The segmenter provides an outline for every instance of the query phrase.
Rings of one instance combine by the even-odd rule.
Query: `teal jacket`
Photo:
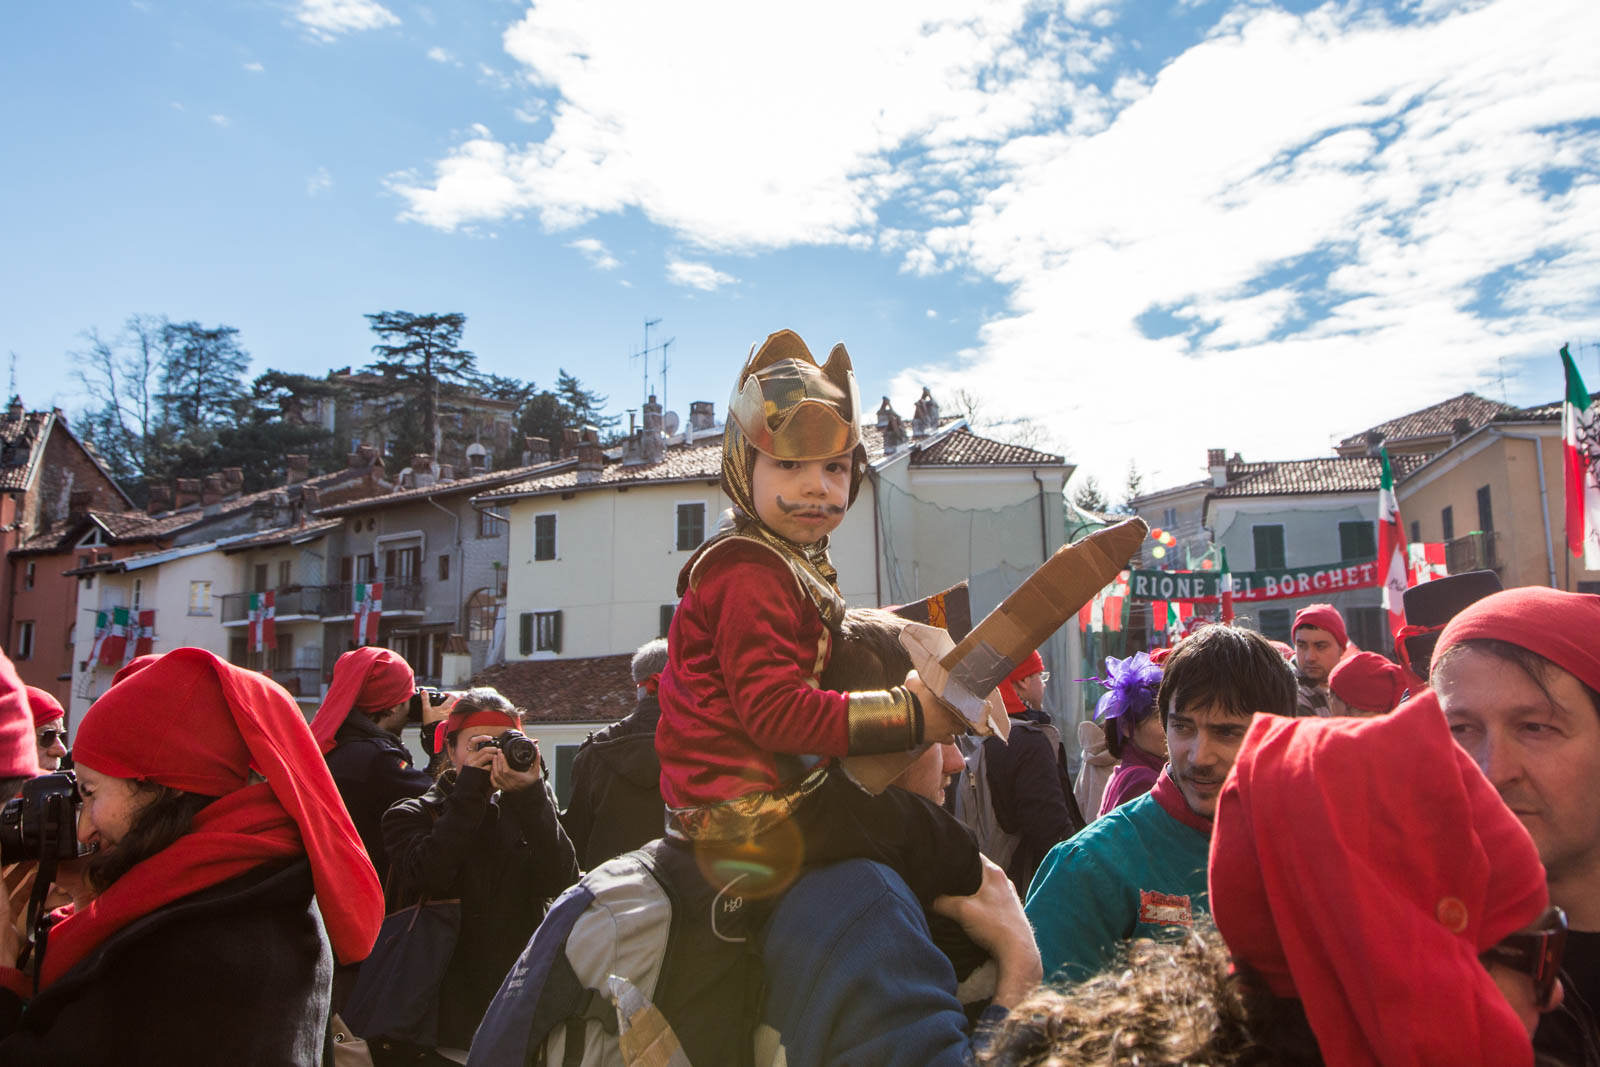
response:
[[[1208,914],[1207,870],[1211,823],[1190,811],[1168,769],[1163,771],[1153,791],[1106,814],[1048,853],[1029,888],[1025,910],[1034,930],[1047,978],[1075,983],[1092,976],[1113,961],[1122,942],[1141,937],[1173,939],[1188,932],[1196,914]]]

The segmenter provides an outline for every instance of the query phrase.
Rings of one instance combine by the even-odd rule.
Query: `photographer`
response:
[[[397,801],[422,795],[433,781],[415,766],[399,735],[418,696],[413,671],[404,659],[390,649],[365,646],[343,654],[336,662],[328,693],[311,723],[311,731],[326,756],[328,768],[380,879],[389,873],[381,829],[383,814]]]
[[[536,743],[520,734],[520,713],[496,689],[477,688],[461,693],[438,734],[438,746],[448,754],[448,767],[425,795],[396,803],[382,818],[383,839],[391,863],[390,908],[407,906],[423,900],[460,899],[460,934],[441,987],[438,1020],[440,1048],[466,1050],[488,1004],[542,918],[550,900],[579,878],[573,846],[558,822],[555,800],[544,775]],[[449,1062],[432,1051],[380,1040],[372,1043],[376,1062]]]
[[[21,947],[11,928],[0,929],[0,1064],[314,1065],[321,1062],[333,963],[360,960],[370,951],[382,919],[381,889],[298,708],[281,686],[197,648],[175,650],[112,688],[92,706],[76,732],[74,752],[81,801],[75,836],[94,850],[87,868],[96,899],[57,922],[25,973],[16,969]]]

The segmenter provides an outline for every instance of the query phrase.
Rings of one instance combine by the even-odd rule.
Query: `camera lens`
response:
[[[537,757],[537,747],[534,741],[519,732],[511,731],[501,737],[500,744],[508,766],[517,771],[521,772],[529,770]]]

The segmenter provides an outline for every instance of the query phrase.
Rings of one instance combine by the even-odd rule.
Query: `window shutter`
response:
[[[534,613],[525,612],[520,614],[520,655],[531,655],[534,643]]]
[[[675,611],[675,605],[672,604],[660,605],[660,624],[658,637],[665,639],[669,636],[670,625]]]
[[[562,650],[562,627],[563,611],[552,612],[552,650],[559,655]]]

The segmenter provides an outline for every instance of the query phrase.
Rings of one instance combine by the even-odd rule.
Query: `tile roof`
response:
[[[67,550],[89,531],[91,518],[104,528],[112,544],[120,544],[157,540],[176,532],[203,517],[203,513],[197,508],[153,518],[141,511],[111,512],[92,510],[84,517],[53,525],[37,533],[13,550],[12,554],[50,554]]]
[[[1029,466],[1062,465],[1065,461],[1063,456],[1039,451],[1024,446],[1004,443],[980,436],[963,425],[925,447],[916,448],[910,460],[912,466],[962,466],[987,465]]]
[[[429,497],[492,488],[502,483],[529,479],[530,475],[544,468],[552,468],[576,463],[571,459],[497,471],[436,483],[430,486],[400,490],[317,509],[318,515],[341,515],[376,507],[383,507]]]
[[[1496,415],[1493,421],[1500,422],[1528,422],[1557,421],[1561,419],[1565,400],[1557,400],[1547,403],[1513,410]],[[1600,393],[1592,393],[1590,397],[1591,405],[1600,403]]]
[[[530,724],[541,722],[584,722],[611,723],[621,718],[634,708],[636,696],[630,669],[632,653],[596,657],[512,661],[487,667],[471,680],[471,686],[489,686],[498,690],[517,706],[525,709]]]
[[[1381,474],[1381,459],[1371,456],[1353,457],[1323,457],[1305,460],[1262,462],[1229,462],[1228,467],[1228,484],[1209,495],[1214,498],[1227,498],[1317,493],[1378,491]],[[1432,457],[1428,454],[1399,454],[1391,457],[1396,479],[1402,480]]]
[[[311,523],[278,528],[266,531],[245,540],[230,542],[223,551],[230,554],[235,552],[281,544],[301,544],[325,535],[341,525],[341,519],[329,519]]]
[[[1340,448],[1366,447],[1372,440],[1372,435],[1381,435],[1381,440],[1388,441],[1452,434],[1457,419],[1466,418],[1472,430],[1478,428],[1500,415],[1517,411],[1514,406],[1495,401],[1468,392],[1377,425],[1340,441]]]
[[[53,412],[24,412],[19,417],[6,411],[0,414],[0,491],[25,489],[31,473],[48,436],[48,428]]]

